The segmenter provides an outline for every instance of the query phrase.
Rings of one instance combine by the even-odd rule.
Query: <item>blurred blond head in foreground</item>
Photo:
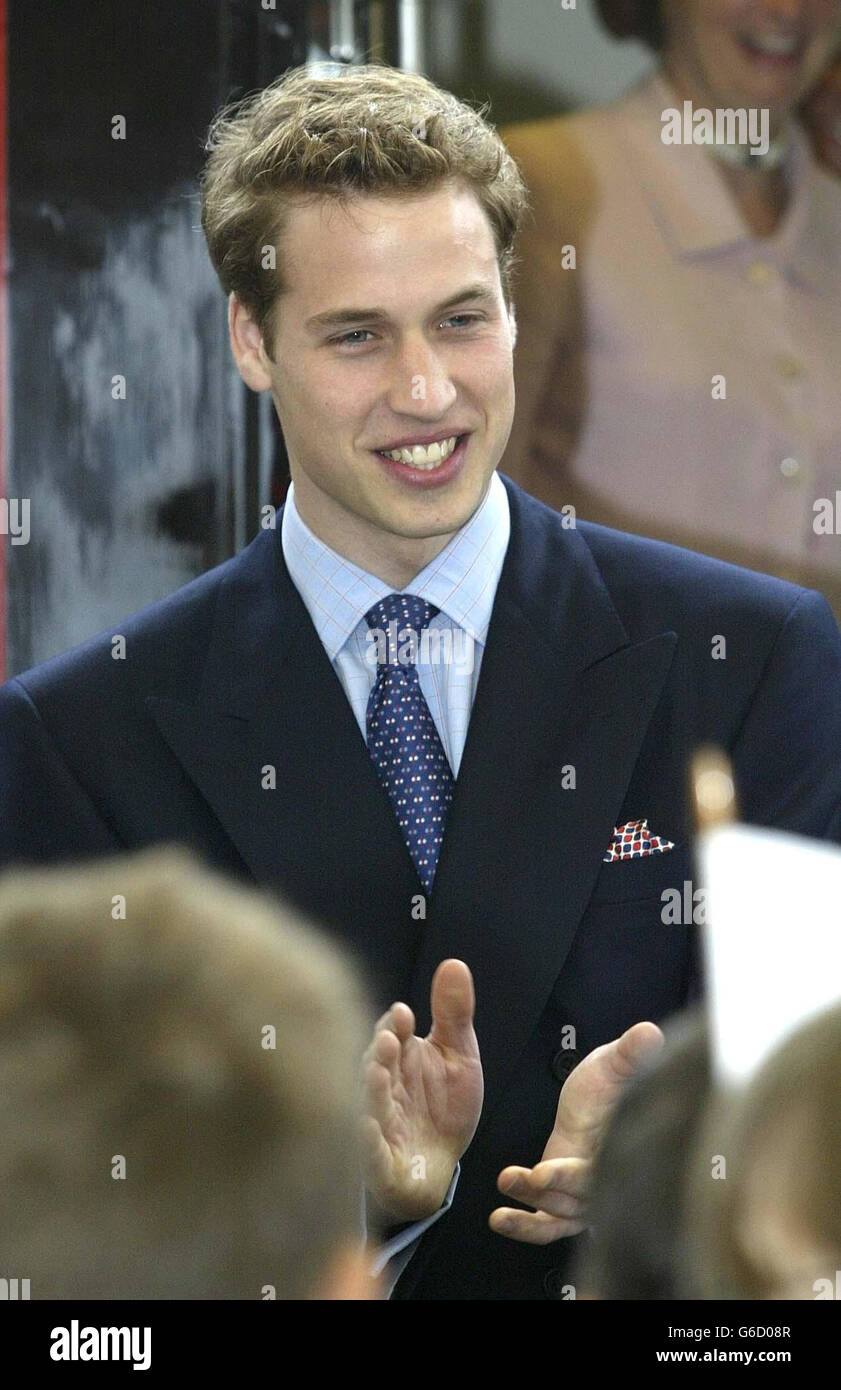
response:
[[[360,1238],[361,1189],[358,1160],[358,1065],[370,1031],[367,1006],[356,974],[313,928],[257,891],[234,887],[179,850],[157,849],[79,869],[19,870],[0,875],[0,1276],[30,1280],[31,1298],[130,1299],[361,1297],[369,1294]]]

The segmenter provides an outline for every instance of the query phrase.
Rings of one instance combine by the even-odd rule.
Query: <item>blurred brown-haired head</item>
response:
[[[4,1277],[29,1278],[31,1298],[299,1298],[311,1295],[337,1249],[360,1237],[357,1069],[368,1035],[368,1012],[356,974],[309,924],[257,891],[235,887],[179,851],[158,849],[77,869],[13,870],[0,877],[0,1246]]]

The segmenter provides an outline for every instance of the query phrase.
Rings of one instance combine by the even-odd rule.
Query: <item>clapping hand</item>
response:
[[[483,1099],[483,1074],[473,1023],[475,997],[471,973],[465,963],[451,958],[439,964],[431,984],[431,1030],[425,1039],[414,1035],[414,1012],[404,1003],[395,1003],[378,1021],[363,1063],[364,1108],[363,1135],[366,1188],[387,1219],[394,1222],[417,1220],[436,1212],[445,1198],[455,1166],[476,1132]]]
[[[532,1168],[510,1166],[501,1171],[497,1182],[500,1192],[535,1209],[530,1212],[508,1207],[495,1208],[488,1223],[498,1233],[527,1243],[543,1245],[586,1229],[586,1196],[595,1157],[618,1099],[643,1060],[659,1050],[663,1044],[662,1031],[652,1022],[639,1022],[626,1031],[619,1039],[594,1049],[572,1070],[561,1091],[554,1126],[539,1163]]]

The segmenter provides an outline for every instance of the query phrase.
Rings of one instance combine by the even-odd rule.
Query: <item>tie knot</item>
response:
[[[372,606],[365,615],[365,619],[371,631],[380,630],[388,634],[390,623],[397,622],[398,632],[407,628],[419,635],[430,623],[439,610],[424,599],[416,595],[392,593]]]

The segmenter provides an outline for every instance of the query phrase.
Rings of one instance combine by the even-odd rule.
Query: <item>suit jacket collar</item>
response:
[[[494,473],[483,501],[464,526],[405,588],[424,598],[467,633],[474,642],[485,644],[493,600],[507,549],[510,527],[507,494],[498,474]],[[285,563],[331,661],[336,657],[373,604],[392,592],[391,587],[335,552],[311,532],[296,510],[294,486],[290,487],[283,510],[280,532]]]

